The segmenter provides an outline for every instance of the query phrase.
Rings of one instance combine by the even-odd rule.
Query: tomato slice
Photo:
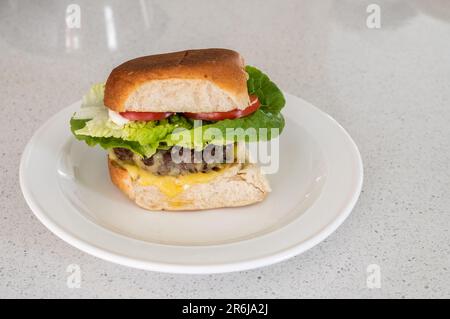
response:
[[[199,120],[215,121],[227,119],[234,119],[243,117],[249,115],[253,113],[260,107],[260,103],[257,96],[251,95],[250,98],[250,105],[246,108],[242,110],[236,109],[231,111],[225,112],[220,112],[198,113],[183,113],[183,115],[189,118]]]
[[[250,98],[250,103],[248,107],[242,110],[236,109],[231,111],[225,112],[194,113],[183,113],[183,115],[189,118],[200,120],[215,121],[227,119],[234,119],[243,117],[249,115],[253,113],[260,107],[260,103],[257,96],[251,95]],[[162,120],[175,113],[171,112],[120,112],[120,115],[129,120],[139,121]]]
[[[161,120],[166,118],[173,114],[172,112],[120,112],[120,115],[129,120],[138,121],[140,121]]]

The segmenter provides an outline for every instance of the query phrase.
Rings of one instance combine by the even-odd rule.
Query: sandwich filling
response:
[[[218,146],[210,145],[202,151],[198,151],[190,149],[184,149],[177,147],[173,147],[168,150],[159,150],[150,157],[142,157],[125,148],[115,148],[110,151],[109,157],[123,167],[126,165],[133,165],[141,169],[158,176],[174,176],[185,175],[195,173],[208,173],[212,171],[219,172],[226,164],[235,163],[234,150],[234,146],[230,144],[225,146]]]
[[[232,157],[231,163],[228,157],[232,156],[233,150],[233,144],[218,148],[220,151],[227,152],[221,159],[213,155],[213,158],[207,158],[214,152],[201,152],[193,150],[189,150],[188,155],[193,161],[188,160],[175,163],[171,154],[174,150],[163,150],[156,153],[148,158],[143,158],[124,148],[115,148],[109,151],[109,159],[116,165],[127,171],[132,180],[143,186],[153,186],[158,188],[160,192],[170,198],[175,197],[193,185],[211,182],[222,174],[235,163]],[[203,157],[200,163],[196,163],[196,157]]]
[[[268,140],[278,136],[284,128],[284,119],[280,112],[286,102],[279,88],[263,73],[254,67],[247,66],[244,70],[248,73],[247,87],[251,102],[246,109],[225,112],[195,113],[122,112],[118,113],[107,108],[103,103],[105,84],[95,84],[84,97],[81,108],[72,117],[70,123],[72,132],[77,139],[84,141],[90,146],[98,145],[109,151],[109,156],[112,161],[128,171],[130,175],[145,184],[171,185],[175,183],[176,187],[166,193],[174,195],[181,184],[205,181],[221,173],[236,161],[234,155],[230,156],[237,142],[252,142]],[[175,156],[181,152],[183,156]]]

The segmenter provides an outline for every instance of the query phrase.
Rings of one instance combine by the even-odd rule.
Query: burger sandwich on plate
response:
[[[71,118],[71,129],[76,138],[91,146],[98,145],[108,151],[107,163],[112,182],[136,204],[148,210],[196,210],[249,205],[263,200],[270,191],[268,181],[257,164],[250,161],[246,153],[240,154],[238,145],[249,142],[268,141],[278,136],[284,128],[284,119],[280,112],[286,102],[282,93],[266,75],[254,67],[246,66],[239,53],[226,49],[199,49],[140,57],[121,64],[112,71],[105,84],[95,84],[84,97],[81,107]]]

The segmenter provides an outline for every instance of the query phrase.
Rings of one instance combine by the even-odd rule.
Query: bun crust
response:
[[[208,183],[193,185],[175,197],[169,197],[159,191],[156,186],[143,186],[132,180],[127,171],[108,158],[108,162],[109,170],[112,182],[133,201],[142,208],[149,210],[166,210],[170,211],[187,210],[197,210],[218,208],[243,206],[255,203],[263,200],[267,195],[270,190],[269,184],[257,165],[251,164],[236,164],[229,168],[221,175]]]
[[[115,68],[108,77],[105,89],[104,104],[109,108],[117,112],[133,111],[144,112],[226,112],[237,108],[242,109],[246,108],[250,102],[247,90],[247,75],[243,59],[236,51],[225,49],[198,49],[140,57],[126,62]]]

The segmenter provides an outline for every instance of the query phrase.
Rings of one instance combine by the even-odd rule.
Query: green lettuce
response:
[[[142,145],[157,143],[162,140],[177,128],[190,129],[192,126],[191,122],[187,119],[179,115],[172,115],[167,119],[156,121],[131,121],[123,125],[118,125],[109,119],[97,118],[87,121],[83,127],[75,131],[76,135],[80,135],[94,137],[111,137],[121,139],[127,141],[132,141],[137,142]]]
[[[103,104],[104,84],[95,84],[84,98],[81,108],[71,119],[71,129],[76,138],[86,142],[89,146],[99,145],[105,149],[120,147],[126,148],[145,157],[151,156],[159,149],[164,149],[176,145],[200,149],[211,143],[216,144],[223,144],[240,141],[252,142],[262,140],[269,140],[281,133],[285,124],[283,116],[280,112],[285,103],[284,96],[277,86],[262,71],[247,65],[246,70],[249,76],[247,83],[249,93],[258,96],[261,106],[257,111],[250,115],[239,119],[228,119],[214,122],[206,121],[194,121],[177,114],[164,120],[143,122],[139,121],[131,121],[121,126],[116,124],[109,119],[107,109]]]
[[[85,141],[89,146],[101,145],[100,146],[105,149],[118,148],[125,148],[130,150],[144,157],[152,156],[157,150],[157,145],[154,144],[142,145],[137,142],[133,141],[127,141],[119,138],[111,137],[94,137],[86,135],[76,134],[75,132],[80,129],[84,127],[89,120],[85,119],[76,119],[72,118],[70,122],[72,132],[77,139],[81,141]]]
[[[237,119],[231,119],[223,120],[208,124],[199,125],[189,130],[175,132],[169,135],[163,142],[170,146],[178,145],[191,148],[201,148],[210,143],[218,145],[241,141],[250,142],[254,142],[262,140],[269,140],[279,135],[283,129],[285,124],[284,118],[280,112],[285,104],[285,99],[279,88],[262,72],[256,68],[251,66],[246,66],[246,72],[250,75],[247,84],[249,94],[257,95],[261,105],[259,109],[249,116]],[[268,129],[265,131],[258,130],[262,128]],[[228,131],[233,134],[227,134]],[[211,134],[215,132],[215,135]]]

